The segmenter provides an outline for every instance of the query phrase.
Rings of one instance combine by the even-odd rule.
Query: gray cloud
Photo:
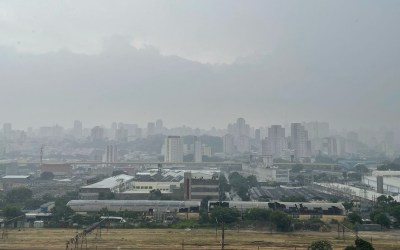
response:
[[[186,124],[191,126],[208,127],[214,125],[221,127],[238,116],[243,116],[256,125],[308,120],[326,120],[337,126],[364,126],[399,125],[400,56],[399,1],[334,1],[330,2],[312,1],[248,1],[244,2],[222,1],[119,1],[117,5],[112,1],[37,1],[31,4],[24,1],[1,1],[0,6],[0,85],[0,110],[5,121],[12,121],[21,126],[61,123],[69,125],[73,119],[81,119],[92,125],[108,123],[114,120],[144,123],[162,117],[168,125]]]

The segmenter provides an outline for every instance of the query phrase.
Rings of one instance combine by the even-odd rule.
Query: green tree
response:
[[[369,171],[368,167],[364,166],[366,165],[361,164],[357,164],[355,167],[355,169],[358,173],[365,174],[369,173]]]
[[[342,204],[346,210],[347,211],[351,210],[354,206],[354,204],[351,200],[351,202],[347,202],[347,201],[343,203]]]
[[[30,188],[23,187],[19,187],[13,189],[6,194],[6,202],[11,203],[22,203],[27,200],[32,198],[33,194],[32,190],[28,189]]]
[[[271,219],[271,215],[272,211],[268,209],[257,208],[254,208],[247,210],[245,215],[245,219],[249,220],[260,221],[268,221]]]
[[[292,220],[285,212],[279,211],[273,211],[271,215],[271,222],[272,222],[276,225],[277,231],[289,231],[291,230],[291,226]]]
[[[229,224],[229,223],[233,223],[237,221],[240,215],[239,211],[237,209],[231,208],[221,207],[217,207],[213,209],[211,213],[211,219],[213,222],[217,222],[219,223],[223,222]]]
[[[353,224],[357,223],[361,224],[362,223],[362,219],[360,215],[356,213],[350,213],[347,217],[348,221]]]
[[[291,172],[296,173],[298,173],[304,169],[304,166],[301,164],[296,164],[292,167]]]
[[[41,173],[41,174],[40,178],[44,180],[51,180],[55,178],[53,177],[55,177],[53,172],[45,172]]]
[[[331,250],[333,249],[331,243],[328,241],[324,240],[320,240],[318,241],[314,241],[308,248],[308,249],[313,250]]]
[[[343,250],[374,250],[374,248],[372,244],[360,238],[357,238],[355,241],[355,245],[348,246]]]
[[[247,177],[247,180],[249,187],[257,187],[258,185],[257,177],[253,175],[251,175]]]
[[[385,215],[387,214],[381,213],[377,213],[375,216],[374,214],[373,221],[379,224],[384,227],[389,228],[391,223],[389,218]]]
[[[21,212],[19,208],[15,206],[10,205],[6,205],[3,209],[3,216],[7,218],[8,219],[14,218],[22,214],[21,213]]]
[[[221,174],[219,177],[219,196],[221,200],[225,200],[225,192],[229,192],[231,190],[231,186],[229,185],[227,180],[224,174]]]

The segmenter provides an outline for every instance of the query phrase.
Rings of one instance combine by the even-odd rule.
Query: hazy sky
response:
[[[277,123],[314,120],[329,121],[334,127],[383,126],[391,127],[400,125],[400,1],[319,1],[231,1],[148,1],[72,1],[34,1],[0,0],[0,122],[13,122],[14,127],[24,128],[32,126],[61,124],[70,128],[74,119],[83,120],[85,126],[108,125],[113,121],[137,123],[142,126],[161,117],[168,127],[185,124],[190,126],[208,128],[214,125],[221,128],[238,117],[245,117],[251,125],[262,126]]]

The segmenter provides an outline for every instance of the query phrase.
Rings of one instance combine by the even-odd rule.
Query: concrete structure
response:
[[[82,122],[78,120],[76,120],[74,121],[73,134],[75,138],[81,138],[82,136],[83,129],[82,124]]]
[[[118,149],[116,145],[107,145],[105,153],[103,160],[106,162],[117,162],[118,160]]]
[[[158,134],[162,134],[164,129],[163,125],[163,121],[160,119],[158,119],[155,124],[156,132]]]
[[[135,177],[132,182],[130,182],[129,186],[126,191],[118,195],[118,198],[125,199],[145,199],[149,197],[150,191],[155,190],[160,190],[161,194],[171,195],[179,189],[183,183],[184,176],[183,178],[184,171],[166,171],[162,173],[158,171],[156,174],[150,173],[137,173]]]
[[[400,177],[394,176],[365,176],[364,175],[363,182],[371,187],[379,193],[386,193],[392,195],[396,195],[400,194]]]
[[[127,142],[128,140],[129,134],[128,130],[122,127],[115,130],[115,140],[121,142]]]
[[[245,153],[250,151],[250,138],[248,136],[244,135],[240,135],[237,139],[235,139],[236,148],[239,153]]]
[[[263,140],[262,145],[262,154],[265,155],[271,155],[275,158],[283,158],[284,150],[288,149],[287,148],[287,142],[285,136],[285,130],[282,126],[278,125],[272,125],[268,130],[268,137]]]
[[[194,162],[202,162],[202,146],[201,142],[196,135],[194,138]]]
[[[101,197],[99,196],[106,196],[111,194],[112,193],[118,193],[126,191],[130,185],[130,183],[134,178],[133,176],[125,175],[126,174],[123,174],[119,175],[107,178],[99,182],[89,185],[80,188],[80,197],[83,199],[97,199]]]
[[[218,175],[215,174],[207,176],[203,174],[201,175],[194,173],[186,172],[184,175],[184,200],[201,200],[206,197],[208,197],[212,200],[219,200],[219,180]]]
[[[234,140],[234,136],[230,134],[226,134],[222,139],[223,139],[223,150],[224,154],[225,154],[229,155],[234,153],[235,151]]]
[[[322,139],[322,153],[329,156],[337,156],[338,154],[338,149],[337,142],[335,137],[327,137]]]
[[[151,136],[155,134],[155,123],[153,122],[149,122],[147,126],[147,136]]]
[[[308,133],[300,123],[292,123],[291,126],[290,147],[294,150],[294,157],[296,160],[300,160],[303,158],[310,157],[309,152],[309,148]]]
[[[167,162],[183,162],[183,144],[182,140],[180,136],[168,136],[165,140],[165,144],[164,161]]]
[[[28,187],[31,183],[31,176],[27,175],[7,175],[3,177],[2,176],[1,181],[3,190],[6,191],[10,190],[14,188],[23,187]]]
[[[200,206],[200,201],[184,201],[162,200],[70,200],[67,204],[70,208],[76,212],[98,212],[104,208],[106,208],[110,211],[116,211],[114,212],[122,211],[149,212],[174,212],[178,213],[183,212],[199,212]]]
[[[383,194],[384,192],[384,187],[383,176],[377,176],[377,192]]]
[[[95,127],[91,129],[91,139],[95,141],[98,140],[103,140],[104,138],[104,130],[103,128],[99,126],[95,126]]]

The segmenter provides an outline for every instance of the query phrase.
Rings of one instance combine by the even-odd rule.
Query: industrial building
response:
[[[2,176],[1,181],[2,187],[5,192],[14,188],[23,187],[28,187],[31,183],[31,176],[29,175],[7,175],[3,177]]]
[[[219,173],[208,173],[202,172],[204,173],[196,172],[198,173],[189,172],[184,173],[184,200],[201,200],[207,197],[212,200],[219,200]]]
[[[120,193],[126,191],[130,185],[130,183],[134,178],[133,176],[125,175],[126,174],[123,174],[119,175],[107,178],[99,182],[89,185],[80,188],[80,195],[81,199],[97,199],[102,195],[107,195],[111,193]]]
[[[97,212],[106,207],[110,211],[121,211],[148,212],[178,212],[194,212],[198,213],[200,208],[200,201],[184,201],[162,200],[70,200],[67,204],[70,208],[76,212]]]
[[[363,183],[366,184],[371,187],[379,193],[384,194],[395,195],[399,195],[400,193],[400,171],[383,171],[375,170],[377,171],[373,171],[371,176],[364,176],[363,179]]]
[[[179,171],[158,171],[155,173],[150,172],[142,173],[137,173],[133,180],[131,181],[127,190],[117,195],[117,199],[147,199],[151,190],[159,190],[163,194],[171,195],[178,190],[183,182],[184,176],[183,178],[184,171],[177,170]]]

